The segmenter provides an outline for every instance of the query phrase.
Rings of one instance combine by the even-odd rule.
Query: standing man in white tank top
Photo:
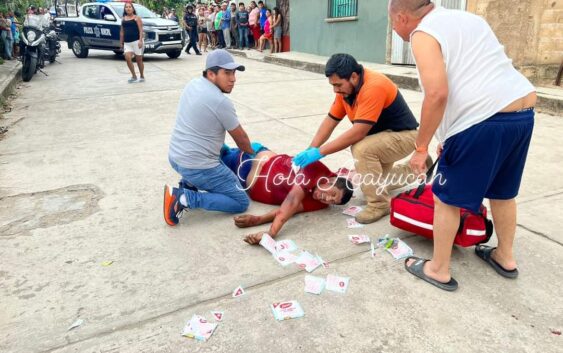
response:
[[[476,254],[501,275],[508,278],[517,278],[518,272],[512,249],[516,227],[516,201],[534,124],[535,89],[528,80],[515,69],[489,25],[480,17],[470,13],[436,7],[430,0],[389,0],[389,11],[394,30],[405,40],[411,43],[424,96],[419,132],[416,141],[416,151],[411,160],[411,166],[416,173],[423,173],[431,139],[435,135],[440,142],[438,172],[443,183],[434,183],[432,190],[435,196],[434,235],[434,252],[431,261],[413,257],[406,259],[405,266],[408,272],[442,289],[450,291],[457,289],[458,283],[451,277],[449,269],[453,242],[460,223],[460,207],[477,212],[484,198],[489,198],[498,241],[497,248],[481,245],[475,248]]]

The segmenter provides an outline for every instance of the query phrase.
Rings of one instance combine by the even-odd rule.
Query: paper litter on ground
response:
[[[302,251],[298,258],[294,261],[301,269],[305,269],[309,273],[313,271],[319,266],[321,265],[321,260],[317,257],[306,251]]]
[[[80,319],[76,319],[78,320],[75,320],[67,330],[68,331],[69,331],[82,325],[84,321],[85,320]]]
[[[183,330],[182,335],[191,338],[201,341],[207,341],[211,336],[214,332],[218,325],[219,324],[213,323],[209,323],[204,317],[197,315],[193,315],[190,321],[186,325]]]
[[[328,269],[329,267],[329,266],[328,262],[324,261],[317,253],[316,255],[317,259],[319,260],[323,268]]]
[[[273,255],[277,262],[284,267],[289,265],[293,263],[297,260],[298,256],[293,254],[289,252],[279,252],[274,255]]]
[[[291,252],[297,250],[298,248],[296,244],[293,240],[279,240],[281,241],[277,241],[275,247],[277,252]]]
[[[345,221],[347,222],[347,227],[350,228],[360,228],[364,227],[364,225],[359,223],[353,218],[349,218]]]
[[[216,321],[220,322],[222,321],[224,316],[224,312],[220,311],[210,311]]]
[[[242,286],[238,286],[232,293],[232,297],[234,298],[239,297],[245,294],[245,292]]]
[[[342,213],[349,216],[354,217],[360,212],[364,209],[363,208],[359,206],[351,206],[344,209]]]
[[[263,233],[261,240],[259,244],[267,250],[273,255],[276,253],[276,242],[269,234],[265,233],[264,235]]]
[[[284,302],[279,302],[271,304],[271,308],[274,315],[275,319],[281,321],[291,319],[299,318],[304,316],[304,312],[300,304],[296,301],[286,301]]]
[[[357,245],[365,243],[370,243],[370,237],[366,235],[349,235],[348,238],[351,242]]]
[[[108,261],[104,261],[100,264],[105,267],[112,265],[114,261],[110,261],[112,260]]]
[[[305,286],[304,291],[308,293],[316,294],[318,295],[324,290],[326,282],[324,278],[310,275],[306,275],[305,278]]]
[[[326,289],[332,291],[344,294],[349,286],[349,282],[350,278],[348,277],[344,277],[328,274],[330,275],[327,275],[326,285]]]
[[[386,250],[397,260],[405,258],[414,254],[413,250],[409,247],[406,243],[399,239],[392,239],[392,243],[388,246],[389,243],[386,244]]]

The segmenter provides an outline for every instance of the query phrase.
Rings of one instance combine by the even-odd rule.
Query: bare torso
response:
[[[529,94],[528,95],[518,99],[510,104],[508,106],[501,110],[501,112],[513,112],[525,109],[534,107],[536,103],[537,97],[536,93],[534,92],[533,92]]]

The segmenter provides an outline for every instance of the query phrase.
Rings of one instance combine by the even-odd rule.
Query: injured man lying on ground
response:
[[[265,233],[275,238],[285,223],[294,215],[301,212],[308,212],[320,210],[332,205],[342,205],[347,203],[353,195],[353,185],[349,180],[343,177],[339,177],[321,162],[315,162],[298,171],[292,169],[292,157],[288,155],[275,153],[258,143],[252,143],[256,155],[252,156],[236,148],[230,148],[225,145],[221,151],[221,161],[237,175],[252,200],[273,205],[281,205],[280,207],[262,215],[253,215],[247,214],[234,217],[235,225],[240,228],[252,227],[272,222],[269,230],[247,235],[243,240],[250,244],[258,244]]]

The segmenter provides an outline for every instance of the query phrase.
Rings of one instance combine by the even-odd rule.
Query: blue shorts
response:
[[[514,199],[518,193],[532,135],[534,123],[534,109],[528,109],[522,111],[510,113],[498,113],[484,121],[447,139],[443,147],[432,189],[433,193],[446,204],[478,212],[484,198],[503,200]]]
[[[251,170],[252,166],[252,156],[242,151],[238,148],[223,148],[221,151],[221,160],[237,177],[240,181],[243,187],[246,188],[246,180]],[[263,151],[268,151],[269,149],[265,147],[261,147],[259,150],[254,152],[257,154]]]

